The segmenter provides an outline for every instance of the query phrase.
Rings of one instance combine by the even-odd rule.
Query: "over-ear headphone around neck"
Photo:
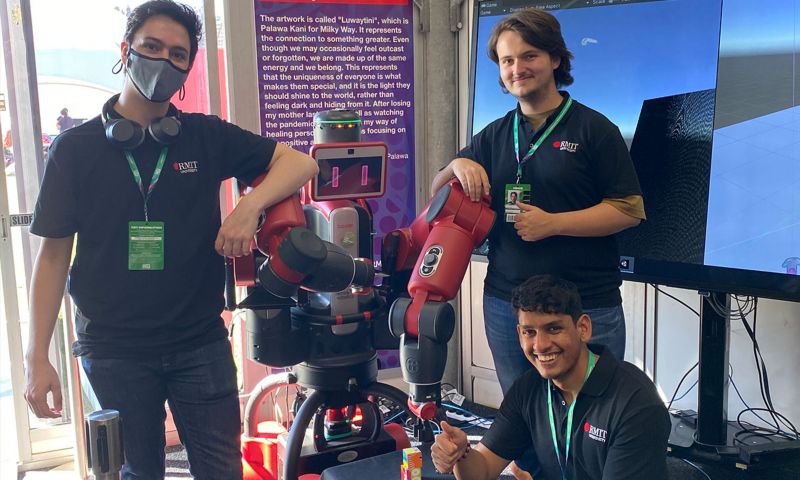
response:
[[[161,144],[168,145],[174,142],[181,133],[180,111],[171,103],[166,116],[153,120],[146,128],[134,121],[125,118],[113,109],[119,98],[119,93],[110,98],[103,106],[101,116],[107,140],[116,147],[125,150],[130,150],[134,149],[143,143],[148,132],[152,138]]]

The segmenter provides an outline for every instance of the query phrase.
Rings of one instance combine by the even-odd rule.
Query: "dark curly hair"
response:
[[[135,34],[147,20],[154,16],[160,15],[164,15],[169,17],[176,22],[182,25],[187,30],[190,41],[190,46],[189,65],[192,65],[198,50],[199,41],[202,36],[202,23],[197,13],[190,6],[170,0],[150,0],[133,9],[128,16],[125,35],[125,40],[131,45]]]
[[[515,315],[520,311],[543,313],[544,314],[569,315],[575,323],[583,313],[581,300],[576,286],[571,282],[552,275],[537,275],[530,278],[513,290],[512,295],[512,304]]]
[[[488,55],[494,63],[499,64],[499,59],[496,48],[499,36],[506,31],[513,31],[520,35],[525,42],[541,50],[548,52],[551,56],[560,58],[560,66],[554,70],[555,83],[559,87],[571,85],[574,80],[571,74],[571,61],[574,57],[567,47],[561,32],[560,24],[554,16],[543,10],[530,8],[518,11],[503,19],[494,26],[488,42]],[[500,84],[504,92],[508,93],[501,79]]]

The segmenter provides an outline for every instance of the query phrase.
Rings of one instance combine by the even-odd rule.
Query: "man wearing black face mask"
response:
[[[33,412],[41,418],[59,417],[62,404],[60,382],[47,354],[68,273],[70,295],[74,298],[77,339],[73,347],[102,407],[121,411],[126,461],[122,478],[152,479],[165,477],[164,403],[168,402],[181,438],[187,450],[193,476],[198,479],[242,479],[239,445],[240,421],[235,368],[221,315],[223,304],[224,258],[248,254],[260,212],[294,192],[318,171],[313,159],[273,140],[253,134],[213,116],[180,112],[168,101],[183,85],[195,57],[201,28],[198,17],[189,7],[166,0],[146,2],[131,12],[120,56],[126,77],[122,91],[104,106],[102,115],[61,134],[52,145],[30,232],[43,237],[32,280],[30,300],[31,322],[27,360],[26,399]],[[220,182],[232,176],[248,184],[266,171],[266,178],[221,222],[219,199]],[[79,238],[70,270],[74,234]]]

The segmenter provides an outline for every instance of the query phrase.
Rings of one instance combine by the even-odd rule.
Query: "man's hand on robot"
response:
[[[374,281],[374,267],[371,260],[355,259],[340,247],[322,240],[313,232],[306,227],[306,222],[298,195],[280,201],[264,211],[250,255],[234,259],[233,266],[236,285],[251,287],[258,285],[279,298],[289,298],[296,295],[298,288],[303,287],[309,290],[324,292],[340,292],[352,286],[370,288]]]
[[[483,195],[480,202],[471,201],[458,181],[453,179],[438,191],[410,227],[392,232],[384,241],[385,261],[391,261],[390,272],[411,270],[407,289],[410,298],[399,298],[392,303],[389,316],[391,334],[400,339],[401,368],[404,380],[410,385],[408,408],[424,425],[435,416],[441,401],[440,385],[447,358],[447,343],[453,334],[455,323],[455,313],[449,302],[457,293],[471,258],[472,251],[483,242],[496,219],[488,195]]]
[[[351,288],[370,288],[374,281],[374,267],[371,260],[355,259],[341,247],[321,239],[305,227],[295,227],[290,230],[288,234],[264,263],[258,269],[259,283],[272,294],[286,298],[295,294],[298,287],[317,292],[339,292]]]

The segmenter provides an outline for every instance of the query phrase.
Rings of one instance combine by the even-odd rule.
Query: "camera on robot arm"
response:
[[[245,310],[248,358],[272,367],[291,367],[290,371],[268,376],[253,389],[244,411],[244,439],[257,437],[259,405],[271,392],[291,384],[306,388],[306,398],[300,403],[281,453],[284,478],[294,478],[301,473],[316,473],[341,462],[341,452],[357,451],[360,457],[390,452],[410,443],[406,433],[386,426],[377,399],[402,407],[416,422],[414,436],[421,441],[432,441],[431,421],[441,403],[441,381],[447,358],[447,344],[455,328],[455,313],[448,301],[455,297],[474,248],[482,243],[495,220],[487,197],[472,203],[455,179],[441,189],[409,227],[396,230],[382,238],[380,284],[376,286],[373,245],[373,214],[366,199],[382,196],[386,192],[387,148],[383,142],[361,142],[359,116],[351,110],[330,110],[314,116],[314,145],[309,154],[319,162],[319,174],[304,187],[303,192],[266,210],[250,256],[235,259],[228,292],[235,290],[232,286],[246,287],[247,296],[235,306]],[[378,381],[378,349],[399,349],[403,379],[409,384],[409,394]],[[313,423],[312,441],[303,440]]]

